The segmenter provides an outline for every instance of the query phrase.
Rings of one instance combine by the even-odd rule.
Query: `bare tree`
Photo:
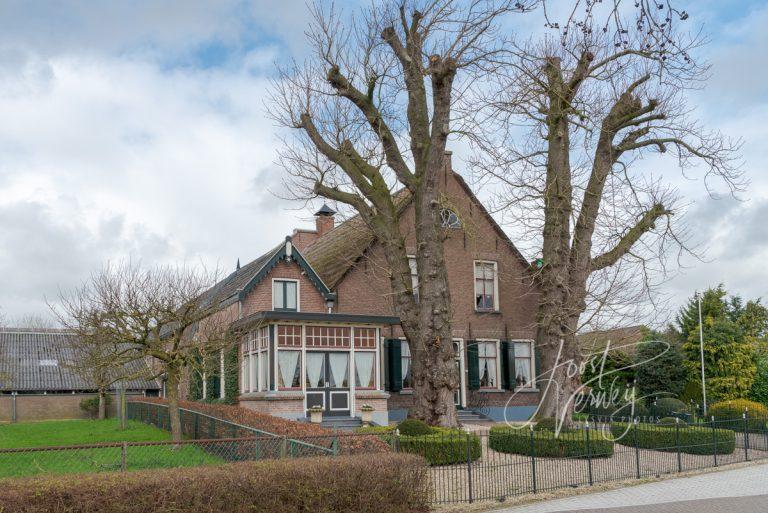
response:
[[[742,185],[736,153],[740,144],[701,127],[686,104],[686,91],[702,84],[708,69],[695,58],[703,38],[677,28],[689,17],[666,1],[596,2],[576,1],[560,22],[553,21],[555,14],[545,11],[549,34],[537,40],[514,44],[515,61],[506,73],[494,76],[497,87],[485,99],[481,125],[488,131],[474,139],[477,151],[474,165],[480,176],[493,177],[503,185],[498,206],[541,257],[538,274],[541,290],[537,321],[537,347],[542,356],[543,370],[548,374],[539,417],[561,416],[566,423],[571,419],[574,392],[579,388],[579,374],[561,363],[570,361],[579,364],[581,356],[575,335],[585,318],[625,313],[644,298],[652,300],[655,279],[664,273],[669,257],[694,250],[683,226],[672,221],[683,205],[669,179],[654,170],[662,155],[673,155],[682,170],[691,168],[703,174],[708,185],[714,179],[736,191]]]
[[[411,415],[427,422],[447,426],[458,425],[452,396],[459,383],[455,370],[451,326],[452,309],[444,262],[444,234],[440,213],[445,203],[438,189],[438,177],[444,168],[447,137],[471,130],[466,112],[472,109],[463,99],[478,78],[499,68],[506,53],[497,27],[504,14],[527,11],[533,3],[496,0],[408,0],[380,2],[348,18],[315,5],[314,20],[307,33],[313,54],[304,64],[283,68],[274,84],[269,112],[280,125],[295,130],[281,151],[281,162],[290,175],[286,186],[298,199],[327,198],[358,213],[384,247],[394,306],[413,355],[414,403]],[[414,299],[405,241],[405,232],[416,234],[419,301]],[[414,226],[404,226],[400,216],[405,201],[412,201],[415,211]]]
[[[91,276],[82,287],[61,297],[61,317],[67,319],[81,332],[86,335],[86,344],[91,340],[96,347],[94,362],[105,369],[111,364],[118,365],[124,359],[149,358],[158,363],[158,371],[165,378],[172,438],[175,442],[181,440],[181,428],[178,403],[180,382],[185,369],[197,365],[198,355],[221,351],[235,342],[228,328],[236,316],[228,309],[220,309],[219,298],[207,292],[216,279],[206,272],[184,267],[168,267],[145,269],[133,264],[109,265]]]
[[[26,329],[41,330],[55,329],[59,327],[53,318],[35,313],[28,313],[13,318],[9,323],[10,326]]]

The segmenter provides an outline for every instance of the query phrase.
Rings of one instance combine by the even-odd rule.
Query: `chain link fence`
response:
[[[221,436],[172,442],[138,442],[24,449],[0,449],[0,477],[28,476],[46,474],[117,471],[223,464],[236,461],[325,456],[352,453],[374,458],[376,450],[419,454],[428,462],[434,503],[441,504],[489,500],[500,501],[513,496],[621,480],[635,479],[758,460],[768,459],[768,431],[764,421],[755,422],[747,417],[688,425],[682,422],[667,425],[632,422],[611,422],[587,424],[556,435],[551,431],[501,426],[464,432],[440,430],[426,436],[407,436],[381,428],[365,433],[352,433],[296,440],[262,432],[192,412],[184,412],[185,436]],[[167,428],[167,420],[159,408],[138,408],[132,414],[133,418]]]

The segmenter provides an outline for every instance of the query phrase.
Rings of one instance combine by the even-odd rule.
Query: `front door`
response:
[[[317,405],[322,407],[326,416],[350,416],[349,363],[349,352],[333,351],[322,352],[316,351],[306,351],[306,405],[307,409]]]

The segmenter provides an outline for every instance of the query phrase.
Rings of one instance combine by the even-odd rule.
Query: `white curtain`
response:
[[[278,352],[279,380],[279,387],[289,388],[293,386],[293,381],[299,361],[300,351],[291,351],[281,350]]]
[[[531,381],[530,363],[530,359],[525,359],[521,358],[515,360],[515,367],[516,381],[518,385],[527,386]]]
[[[320,353],[306,352],[306,370],[308,383],[307,384],[308,388],[322,388],[325,384],[321,381],[322,377],[324,364],[324,353]]]
[[[249,356],[249,363],[250,367],[249,371],[250,377],[249,381],[250,383],[250,389],[253,393],[259,390],[259,386],[258,382],[259,378],[258,369],[259,361],[258,354],[253,354]]]
[[[355,352],[355,367],[356,381],[355,385],[358,387],[371,388],[375,386],[374,362],[375,358],[375,353],[371,352]]]
[[[243,358],[241,365],[241,392],[245,393],[250,390],[249,386],[249,382],[248,367],[249,356],[245,355]]]
[[[348,386],[344,383],[347,381],[348,371],[348,353],[342,353],[334,352],[329,354],[331,375],[330,384],[331,388],[340,388]]]
[[[261,377],[260,382],[261,390],[269,390],[269,369],[270,365],[269,360],[269,352],[266,351],[259,353],[259,366],[261,373]]]

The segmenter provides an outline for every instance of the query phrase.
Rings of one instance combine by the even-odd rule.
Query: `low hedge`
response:
[[[536,456],[557,458],[566,457],[586,458],[589,454],[593,457],[611,457],[615,451],[613,442],[604,438],[600,432],[591,432],[589,442],[589,452],[587,448],[586,432],[582,430],[562,431],[558,434],[548,430],[533,431],[533,443]],[[495,426],[490,429],[488,443],[489,447],[500,452],[527,455],[531,455],[531,432],[526,429],[517,429],[505,426]]]
[[[355,429],[356,433],[378,435],[381,440],[400,451],[419,455],[425,458],[430,465],[447,465],[467,462],[469,445],[469,456],[473,462],[482,456],[481,439],[476,435],[453,429],[434,427],[429,426],[430,434],[417,436],[407,436],[401,434],[395,438],[395,426],[368,426]]]
[[[473,461],[479,459],[482,454],[481,440],[477,435],[466,433],[461,431],[433,428],[433,434],[418,436],[399,436],[395,443],[402,452],[416,454],[425,458],[430,465],[447,465],[459,463],[467,463],[468,457]]]
[[[5,480],[0,488],[0,511],[19,513],[128,513],[140,511],[146,513],[177,513],[182,511],[248,513],[295,513],[311,511],[317,513],[348,511],[367,513],[408,513],[428,511],[430,496],[429,475],[422,459],[409,455],[381,454],[374,458],[360,456],[331,458],[313,458],[190,468],[119,473],[108,473]]]
[[[731,454],[735,448],[735,436],[733,431],[725,429],[713,429],[709,427],[680,426],[679,429],[655,425],[639,424],[615,423],[610,426],[612,434],[618,443],[627,446],[634,447],[635,443],[641,448],[667,452],[676,452],[678,431],[680,451],[684,453],[700,455],[723,454]]]

